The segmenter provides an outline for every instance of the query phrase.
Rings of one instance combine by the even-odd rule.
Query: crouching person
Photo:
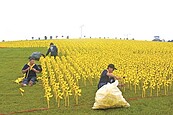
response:
[[[23,80],[21,85],[24,86],[28,86],[26,85],[33,86],[33,83],[34,85],[37,79],[37,77],[36,73],[39,73],[41,71],[37,65],[35,63],[35,59],[31,57],[29,60],[28,64],[25,64],[22,70],[22,73],[25,74],[25,78]]]
[[[114,80],[118,80],[121,79],[121,78],[114,75],[113,76],[113,71],[116,70],[117,70],[113,64],[109,64],[107,68],[107,70],[105,70],[102,72],[98,86],[98,89],[100,89],[100,88],[108,83],[112,83],[116,81]]]
[[[122,95],[122,93],[118,87],[118,80],[120,80],[120,77],[113,75],[113,71],[116,70],[116,69],[113,64],[109,64],[107,70],[105,70],[102,72],[100,80],[98,85],[98,89],[96,93],[95,100],[95,102],[92,108],[93,109],[104,109],[120,107],[130,107],[130,105],[125,99]]]

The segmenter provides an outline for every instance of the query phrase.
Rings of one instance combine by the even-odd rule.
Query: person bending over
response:
[[[102,72],[98,86],[98,89],[100,89],[100,88],[108,83],[112,83],[116,81],[114,80],[118,80],[121,78],[116,76],[113,74],[114,69],[115,70],[117,70],[113,64],[109,64],[107,68],[108,69],[103,70],[103,72]]]
[[[48,53],[52,53],[49,55],[56,57],[58,54],[58,48],[52,43],[50,43],[50,46],[46,54],[46,56],[50,54]]]

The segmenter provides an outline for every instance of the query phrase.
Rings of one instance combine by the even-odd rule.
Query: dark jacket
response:
[[[57,56],[58,54],[58,49],[55,45],[51,45],[46,54],[46,57],[50,52],[51,54],[51,56]]]
[[[109,71],[105,70],[104,70],[101,75],[100,80],[98,85],[98,89],[102,87],[102,86],[108,84],[106,83],[111,83],[115,82],[114,78],[109,78],[109,76],[107,76],[107,72]]]

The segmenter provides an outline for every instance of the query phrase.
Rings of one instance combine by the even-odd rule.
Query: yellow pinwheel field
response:
[[[79,100],[79,96],[83,96],[82,91],[80,84],[84,84],[84,86],[91,85],[99,80],[100,75],[104,68],[106,70],[107,65],[111,63],[115,64],[117,69],[114,73],[122,78],[120,82],[126,85],[121,89],[124,91],[130,90],[136,93],[137,91],[140,92],[141,97],[151,96],[168,95],[169,91],[172,87],[173,79],[173,43],[168,43],[141,41],[120,40],[108,39],[75,39],[73,40],[47,40],[25,41],[5,42],[1,42],[0,47],[36,47],[48,47],[51,41],[58,47],[59,52],[59,56],[55,58],[48,56],[45,58],[41,57],[40,62],[43,68],[42,75],[40,78],[42,82],[42,86],[45,92],[44,96],[47,101],[48,107],[50,107],[49,101],[53,98],[56,99],[57,105],[59,108],[61,104],[60,101],[63,101],[65,106],[70,106],[70,97],[75,97],[75,104],[78,104]]]

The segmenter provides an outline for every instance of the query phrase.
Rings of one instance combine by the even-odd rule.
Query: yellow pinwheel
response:
[[[19,88],[19,90],[22,96],[23,96],[25,91],[21,88]]]

